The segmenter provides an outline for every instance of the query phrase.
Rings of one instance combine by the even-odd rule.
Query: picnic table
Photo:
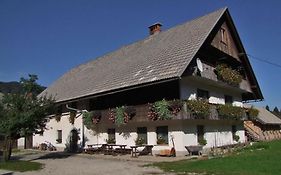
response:
[[[126,154],[126,150],[127,152],[126,147],[128,145],[120,144],[108,144],[107,143],[106,148],[107,146],[105,154],[110,155],[115,155],[116,153],[125,154]],[[120,147],[115,149],[114,148],[114,147]]]
[[[138,157],[137,153],[139,153],[139,155],[150,155],[148,154],[152,155],[152,148],[155,146],[151,145],[137,145],[133,146],[129,146],[132,148],[132,152],[131,156],[134,157]],[[140,147],[144,147],[142,151],[139,151],[136,149]]]
[[[87,153],[91,154],[96,153],[102,153],[105,149],[107,144],[88,144],[87,147],[88,148],[84,148],[84,152]]]

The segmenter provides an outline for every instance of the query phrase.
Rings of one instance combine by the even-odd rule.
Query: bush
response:
[[[242,118],[244,113],[243,109],[241,107],[233,106],[229,104],[224,104],[226,105],[219,105],[217,108],[217,109],[219,116],[223,117],[225,119],[233,119],[237,120]]]
[[[206,118],[209,114],[210,116],[210,105],[207,101],[203,100],[190,100],[186,102],[187,106],[188,109],[194,114],[198,117]]]
[[[217,66],[215,70],[216,70],[218,78],[219,79],[229,84],[234,86],[238,86],[241,82],[242,81],[242,77],[238,71],[232,69],[225,64],[221,64]]]

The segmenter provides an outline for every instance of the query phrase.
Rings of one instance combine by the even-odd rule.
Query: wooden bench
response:
[[[198,155],[202,155],[202,152],[203,146],[199,146],[195,145],[197,146],[185,146],[185,147],[187,150],[189,154],[190,155],[197,154]]]

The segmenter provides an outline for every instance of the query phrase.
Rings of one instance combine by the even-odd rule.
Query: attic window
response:
[[[227,44],[227,33],[225,29],[223,28],[220,29],[221,37],[221,42],[225,44],[226,46]]]

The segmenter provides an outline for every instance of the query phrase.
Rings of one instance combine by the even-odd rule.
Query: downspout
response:
[[[84,126],[83,115],[82,117],[82,129],[81,133],[82,137],[82,147],[85,147],[84,132]],[[81,110],[74,108],[68,106],[68,104],[66,104],[66,108],[70,110],[75,111],[78,113],[81,113],[82,116],[84,111],[85,112],[89,112],[86,110]]]

